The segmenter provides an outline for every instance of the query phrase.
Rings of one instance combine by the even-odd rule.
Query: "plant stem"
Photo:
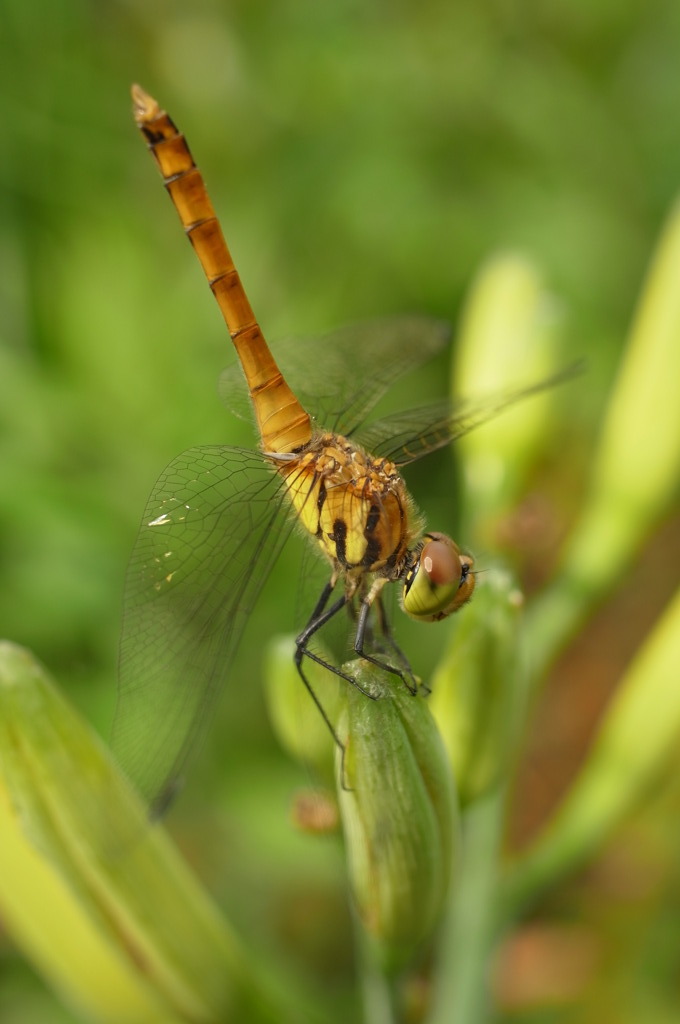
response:
[[[357,965],[363,1010],[363,1018],[366,1024],[397,1024],[394,1001],[394,991],[389,979],[377,963],[375,955],[362,924],[356,912],[353,912],[355,947],[357,951]]]
[[[498,861],[505,806],[505,789],[498,789],[469,809],[464,818],[464,859],[460,873],[455,882],[452,898],[443,930],[433,1009],[427,1024],[450,1024],[453,1020],[472,1024],[483,1024],[490,1020],[491,1012],[488,989],[488,969],[490,948],[495,940],[495,906],[498,872]]]

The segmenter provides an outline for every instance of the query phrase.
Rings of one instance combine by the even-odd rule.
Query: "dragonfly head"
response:
[[[471,598],[475,585],[474,562],[471,556],[462,554],[452,539],[442,533],[432,532],[425,535],[424,542],[413,551],[413,558],[404,578],[402,597],[402,607],[409,616],[420,621],[439,621],[456,611]]]

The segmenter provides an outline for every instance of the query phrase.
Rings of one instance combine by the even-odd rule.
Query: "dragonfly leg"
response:
[[[357,622],[354,644],[354,650],[360,657],[382,669],[390,672],[399,677],[410,693],[415,696],[418,690],[408,661],[396,643],[389,629],[379,593],[373,602],[364,599],[361,604]],[[369,617],[371,608],[376,605],[381,631],[385,638],[399,657],[406,669],[405,671],[365,652],[366,633],[369,626]]]
[[[339,774],[342,790],[351,791],[351,787],[345,782],[345,761],[346,749],[318,696],[305,675],[302,666],[302,655],[305,654],[333,672],[354,683],[350,678],[337,670],[334,666],[330,665],[308,651],[301,651],[299,647],[295,659],[297,671],[306,689],[317,708],[336,745],[340,752],[340,770]]]
[[[388,643],[404,667],[405,673],[414,684],[418,686],[418,691],[421,696],[428,696],[431,692],[430,688],[420,680],[418,685],[412,669],[408,659],[396,641],[392,632],[390,624],[383,605],[381,594],[379,593],[374,603],[376,607],[380,629],[386,642]],[[414,692],[411,686],[406,684],[410,693]]]
[[[320,700],[304,672],[302,663],[305,656],[353,685],[368,697],[375,700],[380,698],[367,691],[351,677],[310,650],[307,645],[312,636],[348,603],[348,598],[346,593],[326,610],[326,606],[335,585],[333,578],[324,588],[307,625],[296,639],[295,663],[298,673],[310,696],[314,702],[341,754],[341,764],[340,775],[342,788],[347,790],[351,789],[345,782],[345,757],[346,749]]]
[[[319,617],[323,612],[328,602],[330,596],[335,586],[336,580],[333,578],[325,585],[305,628],[298,638],[296,642],[300,642],[304,634],[309,628]]]
[[[309,649],[308,643],[312,636],[337,614],[341,609],[347,605],[349,599],[346,592],[329,608],[324,608],[334,588],[334,582],[332,579],[325,587],[305,629],[300,633],[296,639],[295,665],[305,684],[311,693],[311,688],[302,671],[302,661],[305,656],[350,683],[371,699],[376,700],[380,698],[363,688],[356,680]],[[318,706],[318,699],[314,696],[315,702]],[[328,722],[327,717],[324,713],[324,718]]]

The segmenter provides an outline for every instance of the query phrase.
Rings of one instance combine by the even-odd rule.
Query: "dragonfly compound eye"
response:
[[[410,617],[423,621],[438,621],[454,612],[471,598],[475,585],[474,562],[470,556],[461,554],[456,544],[446,535],[439,533],[428,533],[418,559],[406,577],[402,598],[403,608]]]

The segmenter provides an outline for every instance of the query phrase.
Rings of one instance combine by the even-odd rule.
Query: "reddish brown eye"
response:
[[[411,616],[420,620],[435,621],[448,616],[469,600],[474,589],[475,579],[472,569],[474,563],[470,556],[461,554],[456,544],[446,535],[439,533],[430,533],[410,576],[406,580],[402,600],[404,610]]]
[[[420,561],[422,569],[426,572],[433,586],[449,585],[460,580],[461,574],[461,560],[456,550],[447,545],[443,541],[435,540],[427,543],[422,550]]]

